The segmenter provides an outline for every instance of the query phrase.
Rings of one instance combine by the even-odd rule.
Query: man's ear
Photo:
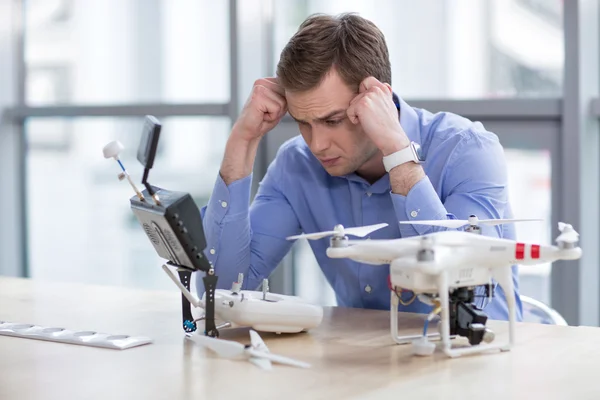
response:
[[[384,84],[388,89],[390,94],[394,93],[393,92],[393,91],[390,84],[386,83]]]

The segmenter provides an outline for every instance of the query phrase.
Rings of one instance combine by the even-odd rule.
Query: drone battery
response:
[[[200,214],[198,208],[189,193],[169,191],[156,187],[152,187],[160,200],[158,205],[152,201],[151,196],[144,190],[145,201],[141,201],[136,195],[130,198],[131,209],[160,257],[170,261],[175,265],[195,271],[200,270],[205,272],[209,270],[210,265],[203,252],[206,246],[206,242]]]

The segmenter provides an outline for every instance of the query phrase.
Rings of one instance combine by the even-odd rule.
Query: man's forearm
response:
[[[390,170],[389,174],[391,189],[393,193],[407,196],[410,189],[420,181],[426,175],[423,169],[420,165],[410,162],[398,166]]]
[[[222,178],[226,185],[243,178],[247,177],[252,172],[260,138],[249,140],[243,139],[234,126],[234,128],[227,142],[224,157],[221,165],[220,172]]]

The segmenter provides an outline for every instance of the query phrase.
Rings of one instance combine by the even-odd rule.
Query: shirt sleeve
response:
[[[201,211],[207,246],[205,252],[208,259],[213,265],[218,279],[218,288],[230,288],[233,282],[237,281],[239,272],[244,274],[243,288],[253,290],[274,270],[293,244],[285,238],[297,233],[300,229],[298,220],[292,208],[283,194],[280,186],[285,162],[285,154],[281,150],[269,167],[254,199],[250,205],[252,175],[226,185],[219,174],[208,204]],[[196,283],[199,292],[203,291],[202,279],[197,279]]]
[[[510,218],[508,207],[507,173],[503,149],[497,139],[468,132],[462,134],[462,138],[456,145],[443,168],[444,179],[439,186],[444,193],[438,193],[427,176],[421,179],[409,192],[406,196],[390,193],[398,221],[412,221],[458,219],[466,219],[471,215],[475,215],[480,219]],[[406,237],[447,230],[447,228],[423,225],[400,224],[401,237]],[[481,226],[482,234],[497,237],[501,236],[501,226]]]

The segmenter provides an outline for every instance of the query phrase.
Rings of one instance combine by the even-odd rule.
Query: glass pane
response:
[[[192,0],[107,0],[99,1],[77,0],[31,0],[26,2],[26,23],[25,46],[27,73],[26,92],[29,105],[126,103],[137,102],[227,102],[229,98],[229,14],[227,1]]]
[[[551,198],[551,156],[549,151],[537,150],[507,149],[505,151],[507,161],[510,193],[510,201],[516,218],[541,218],[545,222],[527,222],[515,224],[518,240],[528,242],[552,245],[557,234],[557,227],[552,225],[551,216],[552,209]],[[520,293],[550,305],[550,283],[551,263],[528,266],[519,266]]]
[[[280,52],[303,20],[312,13],[321,12],[332,14],[351,11],[371,20],[383,31],[389,48],[392,67],[392,85],[397,93],[405,98],[476,98],[561,96],[562,90],[562,75],[564,60],[562,16],[563,9],[561,0],[501,0],[481,1],[459,0],[382,0],[375,2],[331,0],[295,0],[276,3],[274,60],[278,61]]]
[[[516,224],[517,240],[543,244],[551,244],[557,231],[551,224],[551,161],[550,152],[541,150],[505,149],[508,168],[508,174],[510,191],[509,196],[515,218],[529,218],[542,219],[544,222],[527,222]],[[306,240],[300,240],[294,246],[294,258],[295,286],[296,294],[316,303],[324,305],[336,305],[335,294],[323,275],[311,249]],[[551,263],[532,266],[519,266],[520,294],[531,297],[550,305],[550,281]],[[529,314],[525,317],[537,323],[537,316]]]
[[[337,302],[335,297],[335,293],[323,274],[310,246],[306,239],[301,239],[296,242],[293,247],[293,258],[294,286],[295,294],[310,302],[324,306],[336,306]]]
[[[27,161],[27,187],[28,253],[31,278],[40,279],[170,289],[174,287],[160,267],[162,263],[130,209],[129,199],[134,193],[127,181],[118,181],[117,176],[120,171],[116,161],[103,158],[102,149],[111,140],[120,140],[125,147],[121,159],[139,190],[143,168],[135,158],[144,119],[91,118],[69,119],[37,118],[26,121],[28,146]],[[229,118],[197,117],[161,118],[163,126],[155,163],[149,175],[149,183],[163,188],[191,193],[199,208],[207,203],[217,176],[230,127]]]

